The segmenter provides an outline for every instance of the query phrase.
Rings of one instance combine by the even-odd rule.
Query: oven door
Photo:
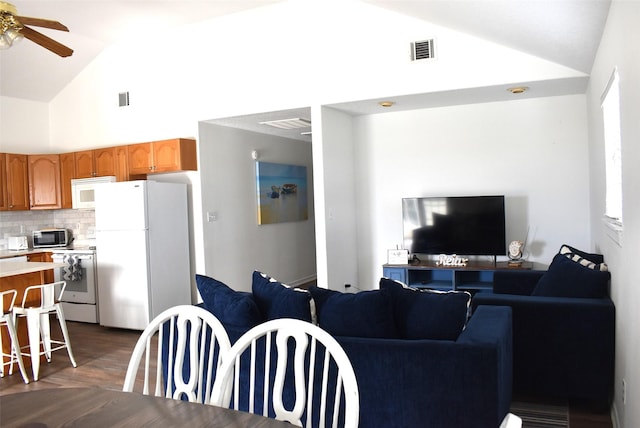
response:
[[[79,259],[81,274],[78,279],[65,279],[65,274],[69,274],[65,267],[59,267],[54,270],[54,277],[55,281],[66,281],[66,287],[63,295],[61,301],[64,302],[96,304],[96,281],[94,265],[94,255],[84,254],[71,254]],[[64,263],[64,258],[65,254],[55,252],[52,256],[53,262],[60,263]],[[59,292],[59,289],[56,289],[56,296]]]

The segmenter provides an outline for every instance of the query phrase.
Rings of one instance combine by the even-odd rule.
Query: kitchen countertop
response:
[[[47,252],[51,252],[51,248],[38,248],[34,249],[20,250],[0,250],[0,259],[16,257]]]
[[[85,245],[71,245],[67,247],[32,248],[25,250],[0,250],[0,259],[6,259],[15,257],[26,256],[30,255],[35,254],[60,251],[67,250],[81,250],[88,251],[95,250],[95,246]]]
[[[11,276],[43,271],[65,266],[65,263],[43,262],[14,262],[8,261],[0,264],[0,278],[9,277]]]

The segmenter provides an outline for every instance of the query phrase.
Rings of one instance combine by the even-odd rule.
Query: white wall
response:
[[[640,40],[640,2],[614,0],[611,6],[607,23],[598,51],[592,72],[587,94],[589,125],[591,184],[591,207],[590,211],[593,242],[592,246],[603,252],[612,273],[611,294],[616,306],[616,368],[613,409],[615,426],[622,428],[632,428],[640,426],[640,368],[640,335],[638,329],[640,322],[640,290],[638,286],[638,274],[637,259],[640,252],[640,194],[637,187],[640,182],[640,171],[637,166],[640,162],[640,123],[637,118],[640,107],[640,57],[636,48],[629,45],[629,40]],[[600,100],[615,66],[620,75],[622,160],[623,176],[623,216],[624,228],[620,245],[610,238],[602,221],[605,204],[605,190],[603,126]],[[623,378],[626,383],[626,405],[623,401],[622,385]]]
[[[361,180],[354,168],[354,152],[352,118],[347,114],[328,108],[322,108],[322,143],[320,155],[324,161],[323,166],[323,187],[318,189],[317,194],[322,194],[324,203],[322,212],[317,213],[325,227],[326,263],[326,278],[319,278],[318,285],[332,289],[344,291],[345,284],[349,284],[356,288],[358,283],[358,265],[356,261],[360,253],[357,246],[356,194],[356,181]]]
[[[11,123],[0,117],[0,128],[10,127],[15,131],[32,126],[33,122],[50,124],[49,137],[51,150],[61,152],[178,137],[198,137],[198,121],[307,106],[315,110],[319,106],[362,99],[467,88],[488,87],[541,80],[580,78],[583,73],[492,43],[416,19],[352,0],[289,0],[272,5],[180,28],[180,38],[162,38],[163,44],[152,33],[109,47],[68,85],[49,105],[49,115],[24,112]],[[410,41],[437,38],[438,59],[434,61],[409,61]],[[343,267],[358,257],[338,258],[343,248],[332,245],[316,251],[336,259],[331,268],[341,265],[336,282],[354,282],[354,267]],[[328,236],[338,236],[341,230],[352,231],[352,214],[346,212],[328,224],[323,224]],[[337,148],[314,135],[314,150],[333,152]],[[344,162],[341,156],[324,160],[323,167],[329,173]],[[131,105],[121,108],[117,106],[118,92],[130,91]],[[204,263],[204,244],[196,243],[196,265]],[[329,188],[316,197],[324,198],[341,189]],[[201,163],[201,172],[218,166],[216,159],[213,164]],[[352,246],[356,235],[355,230],[344,238]],[[194,198],[194,217],[199,200],[197,194]],[[203,178],[202,193],[206,192],[206,174]],[[2,144],[13,144],[2,135]],[[318,274],[328,278],[329,272]],[[32,149],[25,144],[24,152]]]
[[[310,143],[271,136],[230,128],[203,122],[200,126],[199,154],[200,158],[202,190],[202,210],[204,253],[204,267],[199,267],[197,271],[220,280],[237,290],[251,291],[251,275],[254,270],[259,270],[281,281],[294,285],[315,278],[315,242],[313,193],[309,192],[309,219],[303,221],[258,225],[257,220],[256,163],[251,156],[253,149],[258,152],[260,161],[307,166],[309,190],[313,189],[313,169]],[[208,222],[206,213],[214,214],[215,220]]]
[[[402,244],[401,201],[403,197],[462,195],[505,195],[507,240],[524,239],[529,228],[529,235],[525,258],[546,266],[564,242],[583,249],[589,247],[589,177],[585,96],[575,95],[419,110],[365,116],[354,118],[356,187],[360,289],[375,288],[382,274],[382,264],[386,263],[386,250]]]
[[[47,103],[38,102],[8,97],[0,97],[0,151],[10,153],[33,154],[40,153],[44,154],[52,152],[50,146],[49,107]]]

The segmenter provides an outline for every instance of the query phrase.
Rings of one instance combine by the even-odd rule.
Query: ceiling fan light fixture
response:
[[[23,35],[19,32],[23,27],[14,17],[10,12],[9,4],[7,3],[0,2],[0,49],[8,49],[16,42],[22,41]]]

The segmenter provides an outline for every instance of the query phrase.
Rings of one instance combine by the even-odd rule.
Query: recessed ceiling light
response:
[[[529,90],[529,87],[524,86],[521,86],[517,87],[512,87],[507,89],[507,91],[511,92],[513,94],[521,94]]]
[[[378,104],[382,107],[387,108],[392,107],[395,103],[391,101],[382,101]]]

